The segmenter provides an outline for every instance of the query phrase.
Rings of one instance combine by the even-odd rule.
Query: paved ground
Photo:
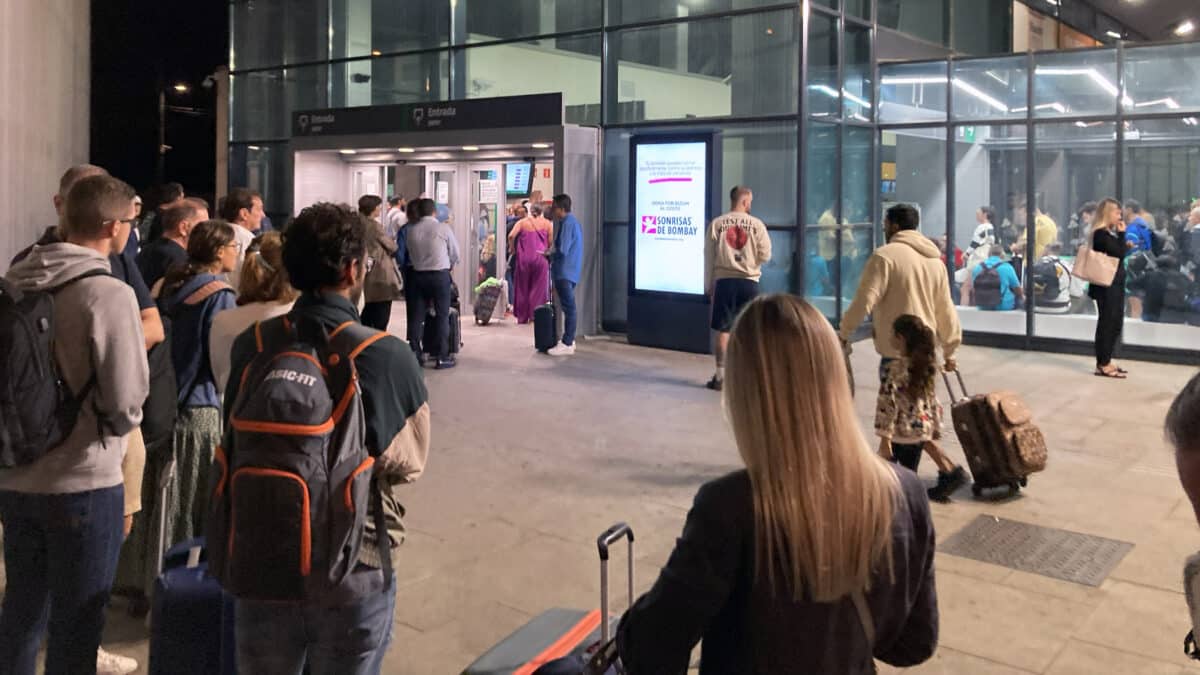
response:
[[[598,578],[593,539],[614,520],[626,520],[637,530],[637,586],[647,587],[667,557],[697,486],[740,465],[715,395],[700,386],[711,373],[708,358],[632,347],[615,341],[589,340],[572,359],[556,360],[533,353],[530,330],[509,323],[481,328],[464,325],[466,345],[457,371],[427,373],[434,412],[434,446],[426,476],[402,493],[412,534],[396,560],[400,585],[394,638],[385,673],[451,675],[539,611],[552,606],[587,607],[597,603]],[[1035,410],[1052,447],[1050,465],[1018,499],[976,503],[965,490],[952,504],[933,506],[942,539],[982,513],[1125,540],[1137,545],[1099,589],[940,554],[937,559],[942,641],[936,658],[911,672],[1000,674],[1200,673],[1181,653],[1187,618],[1180,586],[1182,559],[1200,546],[1196,524],[1175,477],[1159,426],[1168,403],[1193,371],[1180,367],[1133,362],[1131,379],[1122,383],[1093,377],[1087,358],[970,348],[960,358],[969,385],[983,389],[1011,388],[1022,393]],[[107,643],[113,650],[146,659],[145,630],[114,609]],[[865,341],[855,355],[859,407],[866,427],[873,406],[876,357]],[[925,461],[922,472],[932,479],[932,464]]]

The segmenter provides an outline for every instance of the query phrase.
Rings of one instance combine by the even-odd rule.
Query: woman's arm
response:
[[[669,560],[651,590],[637,601],[621,620],[617,640],[622,661],[629,673],[683,673],[687,671],[692,650],[700,640],[713,618],[725,604],[738,577],[742,548],[739,537],[750,532],[735,524],[733,514],[741,512],[749,505],[730,503],[738,499],[750,499],[749,488],[743,492],[731,489],[739,485],[735,480],[725,479],[702,486],[687,517],[684,529]]]

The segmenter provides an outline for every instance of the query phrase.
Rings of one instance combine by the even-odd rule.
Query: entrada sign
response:
[[[292,136],[304,137],[439,130],[464,130],[537,126],[559,126],[563,124],[564,113],[562,93],[483,99],[472,99],[444,102],[389,105],[294,112]]]

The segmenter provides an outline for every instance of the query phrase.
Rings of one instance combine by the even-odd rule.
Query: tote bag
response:
[[[1107,287],[1111,285],[1113,281],[1120,263],[1120,259],[1093,250],[1091,243],[1087,242],[1080,247],[1074,262],[1072,273],[1075,277],[1082,279],[1096,286]]]

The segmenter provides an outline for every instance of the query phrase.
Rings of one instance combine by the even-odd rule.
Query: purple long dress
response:
[[[549,263],[543,254],[549,246],[549,232],[545,230],[524,230],[515,239],[516,267],[514,274],[515,295],[513,312],[519,323],[525,323],[531,320],[535,309],[549,301]]]

